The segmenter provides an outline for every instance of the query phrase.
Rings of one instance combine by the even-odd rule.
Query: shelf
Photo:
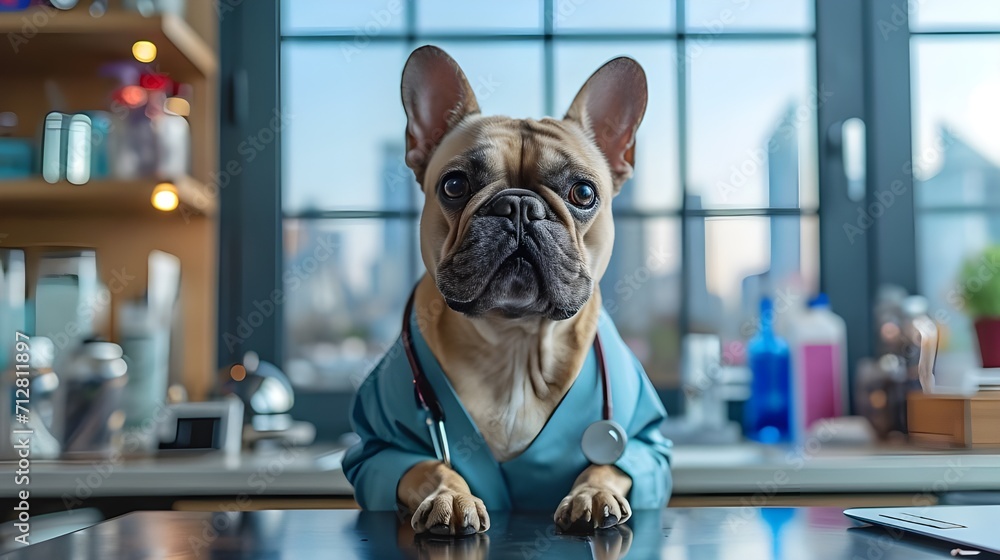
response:
[[[99,273],[107,285],[118,273],[136,278],[113,295],[109,314],[113,329],[119,303],[144,296],[149,251],[157,248],[181,259],[180,327],[183,332],[172,351],[171,379],[182,380],[193,400],[207,398],[216,361],[218,276],[218,189],[188,177],[174,177],[181,205],[170,213],[156,210],[150,202],[157,178],[133,179],[95,179],[84,185],[48,184],[39,176],[0,182],[0,247],[25,247],[29,261],[36,252],[61,247],[85,247],[97,250]],[[191,176],[205,179],[218,169],[218,21],[217,2],[201,0],[187,2],[186,17],[159,15],[147,18],[135,12],[114,9],[123,3],[114,0],[111,11],[97,19],[86,13],[91,2],[83,2],[68,12],[40,6],[19,12],[0,12],[0,111],[15,111],[20,121],[9,134],[31,141],[38,152],[45,115],[54,110],[68,113],[92,110],[117,112],[110,95],[121,83],[120,77],[103,69],[114,62],[138,65],[131,52],[135,41],[150,41],[157,46],[157,58],[144,68],[168,76],[172,81],[190,85]]]
[[[155,209],[151,203],[152,193],[159,180],[151,178],[128,180],[109,179],[92,181],[84,185],[74,185],[66,183],[50,184],[40,178],[0,181],[0,216],[14,217],[130,215],[145,216],[177,216],[185,219],[195,215],[212,216],[217,212],[217,198],[209,187],[188,177],[172,181],[177,188],[180,205],[176,210],[166,212]]]
[[[6,43],[0,50],[0,67],[7,73],[55,75],[58,71],[76,71],[93,72],[104,63],[134,60],[131,53],[133,43],[140,40],[152,41],[157,47],[157,56],[151,67],[176,79],[183,80],[214,76],[218,68],[218,60],[212,48],[181,18],[167,14],[147,18],[137,13],[111,11],[99,18],[93,18],[84,10],[61,11],[47,7],[36,7],[22,12],[0,12],[0,34]]]

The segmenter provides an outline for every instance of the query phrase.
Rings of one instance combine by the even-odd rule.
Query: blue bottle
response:
[[[758,333],[750,340],[748,348],[748,360],[752,375],[751,388],[751,395],[745,406],[744,430],[746,437],[767,444],[787,442],[792,440],[791,425],[792,412],[790,358],[789,347],[786,341],[774,334],[773,327],[773,304],[769,298],[763,298],[760,305],[760,327]]]

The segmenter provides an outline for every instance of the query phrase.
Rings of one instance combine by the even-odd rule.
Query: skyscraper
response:
[[[399,217],[389,217],[380,219],[382,239],[381,250],[373,264],[371,292],[366,296],[370,304],[366,318],[358,317],[359,321],[369,320],[374,338],[387,338],[399,330],[399,316],[402,312],[403,306],[415,280],[414,275],[417,260],[416,229],[412,220],[402,215],[417,209],[415,200],[417,188],[412,171],[405,164],[405,146],[400,142],[386,142],[382,147],[380,209],[389,212],[400,213]]]
[[[769,220],[770,244],[769,267],[764,273],[749,275],[743,279],[741,288],[743,324],[755,324],[754,318],[758,316],[760,299],[765,296],[776,297],[778,291],[801,275],[801,229],[800,218],[796,216],[771,216]],[[779,119],[764,145],[767,157],[768,205],[772,208],[799,208],[799,175],[798,124],[796,120],[797,103],[791,102]]]
[[[768,141],[768,156],[767,160],[769,203],[770,208],[799,208],[799,174],[798,127],[795,120],[796,116],[797,104],[793,102],[786,110]],[[794,275],[800,273],[800,220],[796,217],[770,217],[770,261],[769,278],[772,289],[787,282]]]
[[[688,301],[688,315],[690,328],[694,332],[719,332],[722,326],[721,322],[723,307],[721,298],[709,292],[707,286],[707,272],[706,261],[707,255],[705,218],[697,216],[685,219],[685,242],[687,249],[686,269],[681,273],[686,275],[688,293],[681,295]],[[690,211],[702,210],[701,195],[686,195],[686,208]]]
[[[613,312],[615,321],[619,328],[628,333],[642,332],[647,328],[651,318],[651,314],[641,293],[642,286],[635,290],[635,273],[644,263],[647,247],[642,220],[618,218],[615,223],[615,239],[611,259],[601,281],[601,292],[605,306]],[[613,207],[624,208],[634,208],[636,187],[640,178],[636,176],[625,184],[612,202]]]

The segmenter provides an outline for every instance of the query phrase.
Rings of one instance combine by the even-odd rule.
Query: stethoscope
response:
[[[599,334],[595,333],[594,348],[603,385],[603,410],[602,419],[591,424],[585,431],[581,439],[581,448],[585,456],[591,463],[599,465],[608,465],[616,463],[624,454],[627,442],[627,435],[622,426],[613,420],[613,410],[610,379],[607,372],[607,366]],[[445,416],[443,408],[426,376],[416,355],[411,332],[410,320],[416,289],[409,296],[404,312],[401,338],[413,376],[415,399],[418,407],[423,409],[427,414],[426,421],[430,434],[436,457],[446,465],[451,467],[451,457],[445,424]]]

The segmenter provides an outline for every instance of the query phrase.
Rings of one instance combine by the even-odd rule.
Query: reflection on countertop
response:
[[[946,557],[951,547],[941,542],[911,539],[903,535],[869,528],[854,528],[839,508],[709,508],[639,511],[624,525],[587,535],[560,535],[548,513],[496,513],[491,515],[492,525],[488,532],[463,539],[415,536],[411,528],[392,512],[323,511],[187,512],[140,512],[129,514],[71,534],[16,551],[6,559],[19,560],[70,558],[85,560],[102,558],[319,558],[335,553],[340,560],[379,558],[466,559],[505,558],[585,558],[604,559],[690,558],[708,560],[718,558],[805,558],[831,560],[851,558],[914,559]]]

